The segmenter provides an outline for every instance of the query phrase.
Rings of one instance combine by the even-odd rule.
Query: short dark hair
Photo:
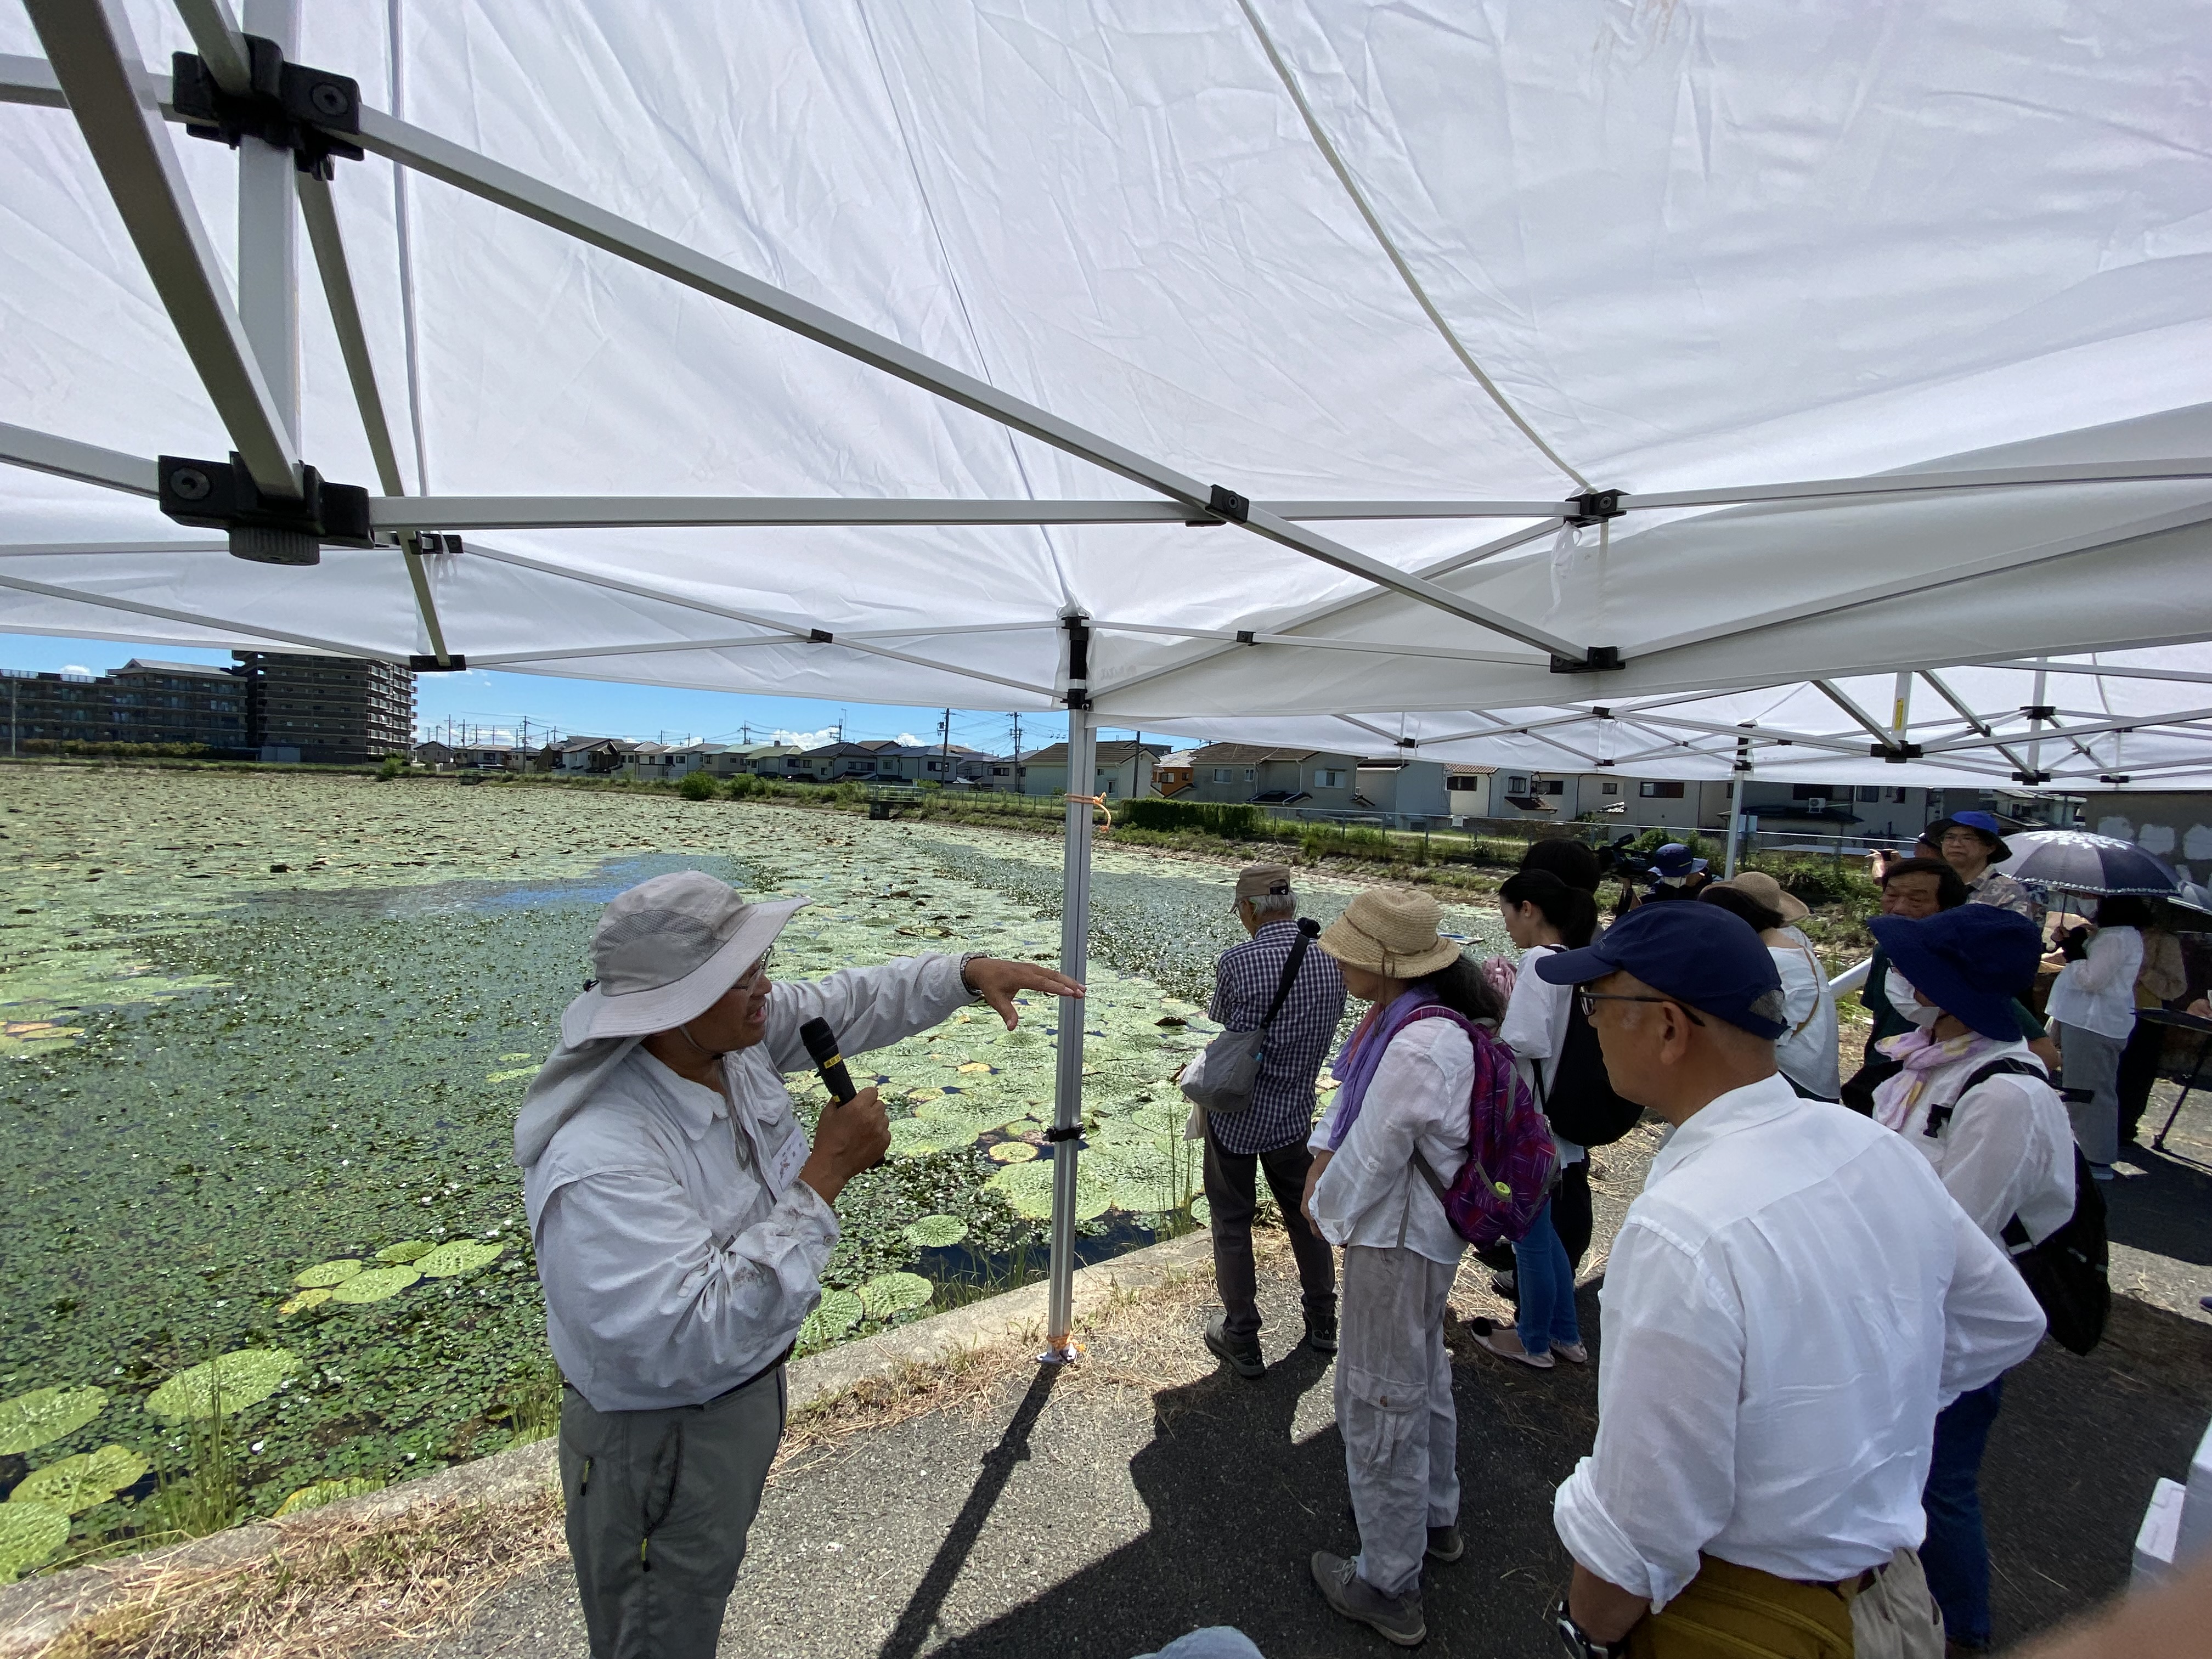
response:
[[[1937,899],[1939,910],[1947,910],[1961,907],[1969,902],[1970,894],[1963,879],[1948,862],[1939,860],[1916,857],[1889,863],[1879,880],[1883,885],[1897,876],[1921,874],[1932,875],[1937,878]]]
[[[1781,927],[1783,919],[1778,912],[1762,904],[1741,890],[1722,883],[1705,887],[1697,896],[1698,902],[1713,905],[1735,915],[1760,933]]]
[[[1595,850],[1580,842],[1564,836],[1553,836],[1534,841],[1525,849],[1519,867],[1522,872],[1544,871],[1556,876],[1567,885],[1595,896],[1601,881],[1600,861]]]

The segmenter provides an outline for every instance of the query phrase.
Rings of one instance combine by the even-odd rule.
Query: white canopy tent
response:
[[[1285,0],[987,9],[952,3],[650,8],[564,0],[520,31],[499,8],[246,0],[244,33],[220,0],[27,0],[27,20],[0,18],[7,349],[0,386],[0,628],[179,645],[262,646],[860,701],[1069,708],[1077,767],[1093,723],[1362,730],[1443,757],[1575,750],[1670,776],[1752,760],[1850,776],[2186,775],[2203,742],[2212,601],[2212,329],[2202,300],[2212,194],[2186,87],[2212,57],[2194,8],[2154,0],[2067,25],[1971,7],[1865,7],[1842,16],[1580,0],[1458,15]],[[1089,809],[1070,807],[1066,961],[1083,968]],[[1074,1158],[1060,1159],[1053,1335],[1064,1346]],[[1062,1020],[1060,1127],[1079,1117],[1080,1021]],[[177,105],[239,136],[237,152],[180,137]]]

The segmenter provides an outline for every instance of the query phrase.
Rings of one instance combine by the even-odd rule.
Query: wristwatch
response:
[[[988,957],[988,952],[976,951],[964,954],[960,959],[959,965],[960,980],[963,988],[968,992],[971,1001],[982,1001],[982,994],[969,980],[968,971],[970,963]]]
[[[1622,1659],[1628,1650],[1626,1640],[1613,1644],[1602,1643],[1589,1636],[1575,1620],[1570,1610],[1567,1596],[1562,1593],[1552,1608],[1552,1618],[1566,1652],[1575,1659]]]

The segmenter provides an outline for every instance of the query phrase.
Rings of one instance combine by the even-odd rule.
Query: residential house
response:
[[[433,740],[416,744],[411,751],[411,758],[416,763],[434,768],[451,764],[454,750],[453,747],[443,742]]]
[[[1156,763],[1153,774],[1155,787],[1163,797],[1173,797],[1188,790],[1194,782],[1194,750],[1185,750],[1172,752],[1163,757]]]
[[[1493,768],[1396,756],[1361,760],[1358,765],[1356,804],[1364,810],[1372,810],[1405,821],[1486,816]]]
[[[552,769],[568,775],[609,775],[617,771],[629,755],[640,746],[633,741],[617,738],[580,736],[566,738],[549,750],[555,757]]]
[[[726,778],[741,773],[763,773],[769,775],[781,775],[782,757],[801,753],[798,745],[769,743],[737,745],[711,745],[712,751],[704,760],[703,768],[716,776]]]
[[[1228,743],[1203,745],[1192,755],[1194,781],[1187,798],[1202,801],[1255,804],[1307,810],[1355,811],[1358,757],[1347,753]]]
[[[1123,800],[1154,794],[1154,768],[1170,744],[1120,739],[1097,742],[1096,772],[1089,787],[1079,793],[1100,795],[1110,800]],[[1066,745],[1063,741],[1033,752],[1019,763],[1018,793],[1057,797],[1069,792]],[[1004,781],[994,778],[994,787]]]
[[[880,782],[931,783],[950,786],[991,787],[994,757],[964,745],[890,745],[878,756],[878,776]]]

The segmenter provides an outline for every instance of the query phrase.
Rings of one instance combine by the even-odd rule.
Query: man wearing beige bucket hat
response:
[[[770,980],[769,948],[803,899],[752,904],[712,876],[688,871],[656,877],[617,896],[591,939],[593,977],[562,1014],[561,1042],[526,1095],[514,1136],[553,1348],[565,1380],[560,1450],[568,1536],[594,1659],[705,1659],[713,1653],[784,1416],[783,1366],[840,1232],[831,1205],[849,1179],[879,1161],[890,1137],[874,1088],[822,1111],[811,1146],[782,1078],[810,1064],[800,1027],[824,1018],[848,1054],[885,1046],[941,1022],[966,1003],[986,1001],[1013,1028],[1018,991],[1079,998],[1083,988],[1037,963],[931,954],[791,984]]]

